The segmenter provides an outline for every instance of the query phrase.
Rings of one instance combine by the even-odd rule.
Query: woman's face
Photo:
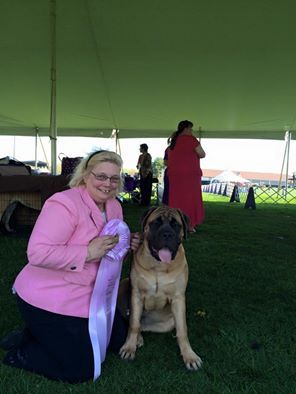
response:
[[[120,182],[120,167],[113,163],[108,162],[104,162],[96,165],[88,175],[84,179],[87,189],[90,195],[96,203],[105,203],[108,199],[113,198],[116,196]]]
[[[188,127],[187,127],[184,129],[185,133],[190,134],[192,134],[193,130],[194,129],[190,126]]]

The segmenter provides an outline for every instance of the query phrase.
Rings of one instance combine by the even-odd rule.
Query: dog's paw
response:
[[[129,360],[133,360],[135,359],[136,347],[132,346],[128,345],[130,344],[125,343],[121,348],[119,352],[119,354],[122,359]]]
[[[183,355],[183,359],[187,369],[192,371],[196,371],[197,370],[201,367],[202,363],[202,361],[200,357],[193,351],[192,350]]]
[[[137,339],[137,348],[140,347],[142,347],[144,345],[144,341],[143,337],[139,332]]]

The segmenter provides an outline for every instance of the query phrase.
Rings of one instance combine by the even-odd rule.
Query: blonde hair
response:
[[[80,161],[73,174],[69,183],[70,189],[79,186],[85,185],[84,177],[90,174],[90,173],[96,165],[105,162],[109,162],[114,164],[118,166],[121,171],[123,162],[120,156],[116,152],[101,150],[103,151],[98,151],[90,153],[85,158]],[[120,191],[122,186],[122,179],[118,186],[118,191]]]

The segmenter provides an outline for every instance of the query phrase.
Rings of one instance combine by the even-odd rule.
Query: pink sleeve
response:
[[[61,192],[52,197],[45,203],[36,223],[29,241],[27,253],[29,260],[29,264],[35,265],[41,267],[72,271],[71,267],[76,266],[75,272],[82,271],[87,255],[87,245],[72,245],[68,243],[78,223],[78,213],[77,208],[71,199],[65,197]]]
[[[116,199],[112,199],[107,202],[106,208],[108,220],[113,219],[119,219],[124,220],[123,218],[123,214],[122,207],[118,200]]]

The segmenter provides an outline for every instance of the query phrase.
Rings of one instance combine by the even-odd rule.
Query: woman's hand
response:
[[[130,243],[130,247],[132,251],[136,251],[137,250],[139,246],[141,241],[140,239],[140,235],[137,231],[137,233],[131,233]]]
[[[86,262],[90,262],[96,260],[96,261],[103,257],[108,251],[114,248],[118,241],[118,237],[110,235],[103,235],[105,236],[98,237],[91,240],[88,246],[88,251],[87,255]]]

